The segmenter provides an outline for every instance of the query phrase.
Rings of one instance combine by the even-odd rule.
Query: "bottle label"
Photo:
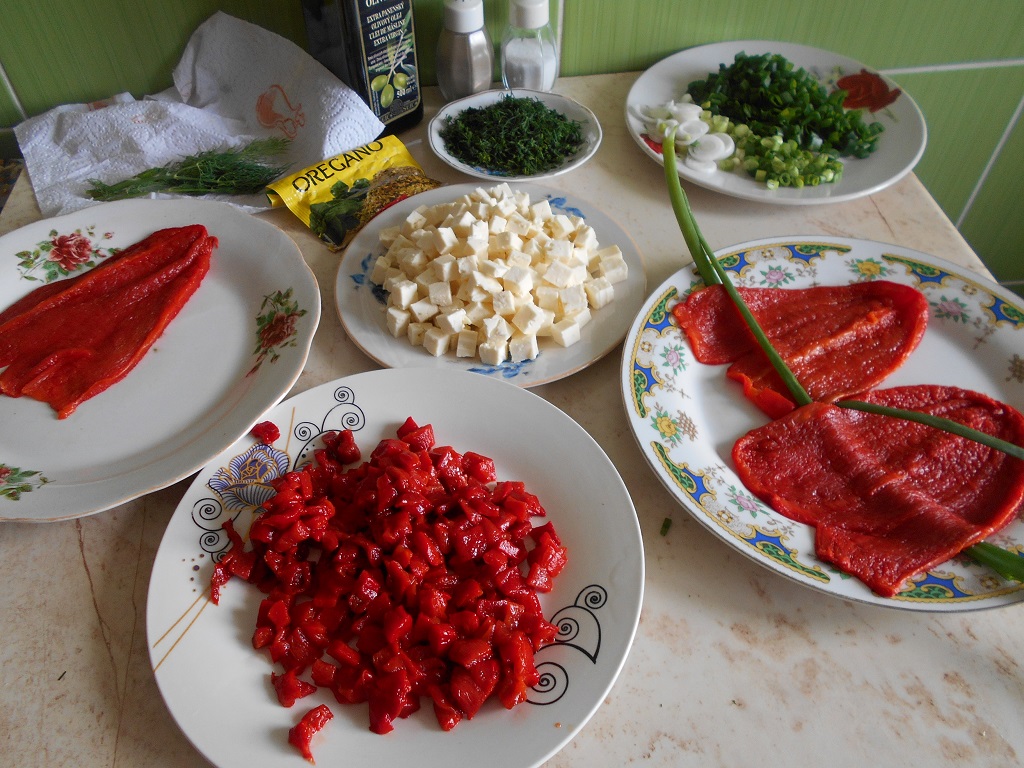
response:
[[[357,0],[360,9],[358,34],[367,81],[366,88],[371,108],[382,122],[389,123],[417,109],[421,99],[415,44],[415,33],[411,0],[392,2],[385,0]]]

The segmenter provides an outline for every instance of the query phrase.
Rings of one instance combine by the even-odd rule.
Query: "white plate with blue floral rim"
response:
[[[865,122],[878,121],[884,128],[875,151],[866,159],[843,158],[843,175],[841,181],[799,188],[783,187],[772,190],[742,170],[706,173],[690,169],[680,157],[677,168],[680,177],[696,185],[734,197],[778,205],[806,205],[842,202],[873,194],[895,183],[912,170],[923,154],[927,143],[927,129],[923,114],[909,94],[900,90],[894,102],[881,106],[885,99],[875,102],[876,110],[864,109]],[[625,117],[629,133],[647,156],[663,165],[660,144],[651,142],[643,120],[637,116],[637,109],[683,98],[690,83],[718,72],[720,66],[733,64],[737,52],[751,55],[778,54],[812,74],[830,91],[834,90],[836,81],[845,76],[858,76],[879,93],[890,97],[900,88],[891,79],[850,58],[813,47],[774,41],[742,40],[709,44],[680,51],[658,62],[641,74],[627,95]]]
[[[453,168],[469,176],[494,182],[507,181],[539,181],[555,177],[580,167],[595,154],[602,140],[602,131],[599,121],[591,110],[571,98],[555,93],[523,89],[494,89],[471,95],[445,105],[430,122],[428,128],[428,140],[431,148],[438,157]],[[583,142],[580,148],[553,168],[533,174],[518,175],[469,164],[452,155],[441,135],[449,120],[455,119],[467,109],[484,109],[498,102],[507,96],[538,100],[547,107],[580,124]]]
[[[965,611],[1006,605],[1024,600],[1024,584],[1008,581],[966,557],[958,557],[910,581],[896,597],[884,598],[870,591],[863,583],[815,557],[814,528],[788,520],[748,492],[735,473],[730,456],[733,443],[746,432],[767,422],[767,418],[743,397],[740,386],[725,378],[725,367],[698,364],[671,313],[673,306],[703,284],[691,267],[678,271],[652,293],[625,341],[621,372],[622,394],[631,429],[652,470],[683,508],[725,543],[774,572],[820,592],[855,601],[914,611]],[[717,252],[735,284],[743,286],[796,288],[884,279],[912,286],[924,293],[930,306],[929,325],[920,346],[881,386],[920,384],[952,385],[980,391],[1024,411],[1024,299],[941,259],[906,248],[869,241],[816,236],[756,240]],[[1024,521],[1018,520],[988,540],[1018,554],[1024,552]]]
[[[335,288],[335,303],[343,326],[351,339],[369,357],[385,367],[433,367],[458,369],[509,380],[525,388],[555,381],[583,369],[600,359],[621,342],[646,296],[646,277],[642,257],[629,235],[607,215],[586,201],[561,191],[530,184],[510,184],[512,190],[528,193],[531,203],[546,199],[554,212],[583,218],[595,230],[600,247],[618,245],[628,266],[628,279],[614,285],[615,299],[603,308],[592,311],[593,319],[582,329],[581,338],[574,346],[562,347],[549,338],[539,338],[540,353],[536,358],[517,363],[507,361],[497,366],[485,365],[477,358],[459,358],[451,352],[436,358],[421,346],[413,346],[407,338],[394,338],[387,329],[385,312],[387,295],[383,288],[369,281],[375,260],[387,251],[380,242],[380,230],[401,223],[417,207],[447,203],[481,188],[490,189],[490,185],[462,184],[441,187],[406,198],[378,215],[361,230],[348,246],[339,267]]]
[[[59,421],[49,405],[27,398],[0,397],[0,520],[53,521],[83,516],[113,507],[187,477],[250,429],[263,412],[284,398],[302,371],[320,315],[320,293],[315,279],[292,240],[275,227],[225,203],[187,200],[129,200],[95,205],[67,215],[33,223],[0,238],[0,307],[5,307],[41,285],[82,272],[160,228],[199,223],[220,240],[203,283],[140,362],[123,380],[79,406],[68,418]]]
[[[325,703],[335,716],[313,740],[312,751],[318,765],[415,765],[427,768],[476,764],[483,754],[494,768],[538,767],[572,739],[604,701],[625,662],[638,625],[644,586],[644,553],[639,524],[628,492],[606,453],[575,421],[540,397],[508,383],[455,370],[426,369],[413,371],[385,369],[349,376],[293,396],[265,415],[281,430],[281,438],[268,447],[246,436],[223,452],[198,474],[172,517],[155,558],[147,605],[148,646],[156,681],[174,719],[197,749],[218,768],[304,764],[297,751],[287,743],[287,732],[309,708]],[[560,629],[555,642],[537,651],[536,661],[543,678],[524,703],[508,711],[492,700],[473,718],[443,733],[428,703],[384,737],[369,731],[366,705],[340,705],[331,694],[319,691],[286,709],[278,703],[269,679],[273,667],[266,652],[254,650],[250,640],[263,593],[238,579],[227,583],[216,606],[208,600],[212,567],[228,546],[221,525],[229,519],[244,536],[258,506],[271,494],[269,480],[308,462],[325,431],[351,429],[365,458],[382,438],[392,436],[407,417],[433,426],[438,444],[491,456],[500,479],[519,479],[538,497],[568,550],[569,561],[550,592],[540,596],[544,615]],[[575,480],[565,483],[567,466]]]

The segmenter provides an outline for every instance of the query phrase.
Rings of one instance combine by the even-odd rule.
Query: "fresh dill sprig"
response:
[[[209,194],[241,195],[259,193],[269,184],[287,171],[288,165],[271,165],[266,161],[271,157],[282,154],[288,148],[289,140],[277,136],[253,141],[243,147],[224,150],[211,150],[192,155],[158,168],[148,169],[120,182],[108,184],[96,179],[89,180],[88,197],[100,201],[119,200],[157,192],[170,192],[193,196]]]

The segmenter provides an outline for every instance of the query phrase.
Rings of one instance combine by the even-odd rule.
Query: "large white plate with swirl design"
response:
[[[354,343],[373,360],[386,367],[433,367],[458,369],[509,380],[523,387],[531,387],[557,380],[583,369],[600,359],[621,342],[646,296],[646,278],[642,257],[628,234],[606,214],[591,204],[571,194],[535,184],[508,184],[515,191],[528,193],[531,204],[547,198],[554,212],[583,218],[595,231],[601,248],[617,244],[628,266],[629,278],[614,285],[615,297],[611,303],[592,312],[592,320],[582,328],[580,340],[572,346],[562,347],[549,338],[539,338],[540,353],[535,359],[516,363],[507,361],[498,366],[487,366],[477,358],[459,358],[452,352],[435,358],[421,346],[413,346],[407,338],[394,338],[386,328],[386,294],[369,280],[375,260],[387,250],[379,242],[381,229],[402,223],[415,208],[451,202],[480,188],[489,189],[489,185],[470,184],[450,185],[421,193],[401,201],[377,216],[362,229],[348,246],[338,270],[335,288],[335,302],[343,326]]]
[[[1006,581],[987,568],[961,556],[917,578],[894,598],[879,597],[859,581],[815,558],[814,529],[787,519],[751,495],[736,475],[730,457],[733,443],[749,430],[766,423],[767,418],[743,397],[740,386],[725,378],[725,367],[696,363],[685,337],[671,316],[671,307],[702,284],[691,267],[670,276],[649,298],[626,339],[621,370],[622,393],[631,430],[653,471],[682,506],[721,540],[776,573],[827,594],[868,603],[919,611],[967,611],[1024,601],[1024,584]],[[928,328],[920,346],[882,386],[918,384],[952,385],[977,390],[1024,411],[1024,300],[992,283],[937,258],[905,248],[855,239],[798,236],[755,241],[718,251],[735,284],[750,287],[800,287],[834,285],[881,278],[913,286],[925,293],[931,309]],[[988,541],[1016,552],[1024,552],[1024,522],[1018,520]]]
[[[704,173],[690,169],[680,158],[677,169],[680,177],[699,186],[733,197],[780,205],[809,205],[847,201],[875,193],[891,185],[911,171],[923,155],[927,141],[927,126],[921,110],[906,92],[901,92],[894,102],[874,112],[864,110],[865,122],[880,122],[884,128],[874,152],[865,159],[843,158],[843,178],[838,182],[801,187],[781,187],[772,191],[743,171]],[[656,162],[663,164],[660,147],[645,137],[645,124],[637,115],[638,108],[681,99],[691,82],[706,79],[709,74],[718,72],[720,66],[733,64],[737,52],[752,55],[777,54],[810,72],[831,92],[836,80],[846,75],[861,75],[890,91],[898,89],[898,85],[888,77],[871,70],[856,60],[814,47],[776,41],[742,40],[708,44],[680,51],[658,62],[641,74],[627,96],[625,117],[628,131],[642,151]]]
[[[282,399],[300,375],[321,313],[318,284],[294,243],[274,226],[224,203],[187,200],[130,200],[100,204],[63,216],[33,223],[0,238],[0,308],[5,308],[38,286],[76,274],[160,228],[199,223],[220,240],[203,283],[140,362],[123,380],[79,406],[68,418],[59,421],[49,405],[27,398],[0,397],[0,520],[55,521],[95,513],[166,486],[194,472],[251,428],[262,413]]]
[[[603,702],[625,661],[638,624],[644,583],[644,556],[639,525],[630,497],[614,466],[596,442],[568,416],[536,395],[501,380],[442,369],[385,369],[350,376],[295,395],[266,414],[283,433],[271,450],[245,437],[226,450],[199,473],[173,515],[154,562],[147,608],[148,645],[157,682],[173,717],[198,750],[220,768],[303,764],[297,752],[287,744],[287,731],[307,709],[322,703],[331,706],[335,718],[312,741],[317,765],[415,765],[427,768],[477,764],[483,755],[494,768],[522,768],[541,764],[568,742]],[[270,658],[250,645],[262,592],[236,579],[225,586],[218,606],[208,602],[213,562],[227,545],[220,526],[229,518],[243,534],[267,491],[266,479],[306,462],[324,430],[351,428],[364,456],[410,416],[421,424],[432,423],[438,444],[492,456],[499,479],[520,479],[539,497],[570,555],[553,591],[540,597],[544,614],[560,628],[559,640],[536,653],[543,681],[525,703],[508,712],[494,701],[448,734],[440,730],[428,703],[384,737],[369,732],[366,705],[340,706],[331,694],[318,692],[287,709],[278,704],[269,681]]]

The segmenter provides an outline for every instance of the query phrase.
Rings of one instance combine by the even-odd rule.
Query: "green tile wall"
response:
[[[733,0],[705,3],[694,0],[552,0],[553,20],[561,22],[563,76],[640,70],[684,47],[725,39],[774,39],[809,44],[838,52],[888,72],[920,104],[929,124],[929,146],[916,172],[1000,281],[1024,283],[1024,217],[1019,216],[1024,158],[1024,128],[1015,123],[1024,92],[1024,1],[988,0],[973,3],[951,0]],[[0,0],[4,31],[0,38],[0,60],[23,107],[30,116],[60,103],[98,99],[125,90],[139,96],[170,86],[170,73],[192,29],[217,9],[272,29],[302,45],[305,39],[299,0]],[[414,0],[422,75],[427,83],[434,82],[433,52],[444,0]],[[22,119],[9,94],[0,87],[0,153],[8,156],[15,146],[9,128]],[[497,42],[506,16],[506,0],[484,0],[488,26]],[[1009,66],[977,68],[977,64],[994,62]]]

